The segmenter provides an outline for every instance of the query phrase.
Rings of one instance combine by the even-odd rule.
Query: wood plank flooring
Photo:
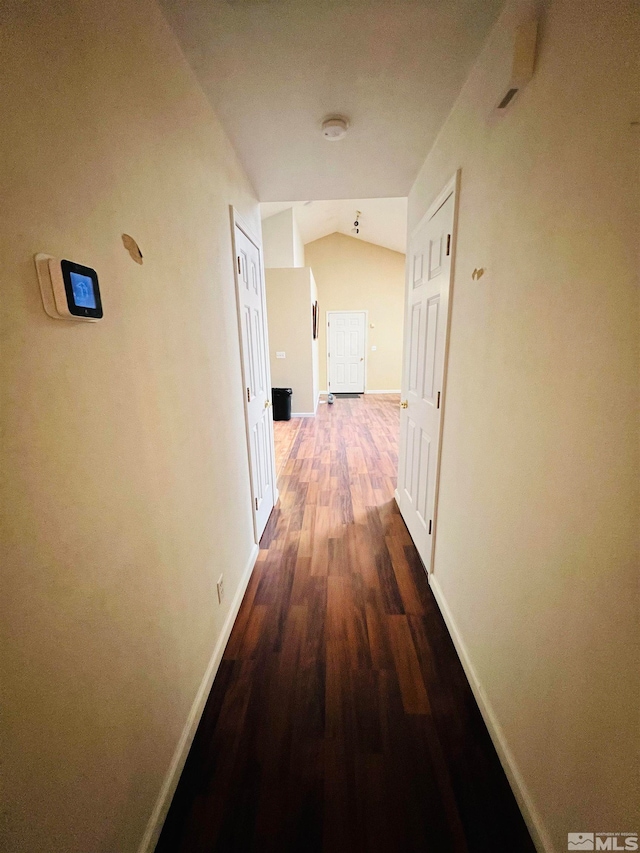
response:
[[[391,395],[339,401],[321,406],[317,417],[302,420],[279,478],[280,500],[265,530],[258,559],[157,848],[157,853],[304,853],[410,853],[490,853],[533,853],[533,847],[430,589],[422,565],[394,502],[399,417],[398,398]]]
[[[277,474],[280,474],[289,457],[292,446],[303,418],[292,418],[288,421],[274,421],[275,466]]]

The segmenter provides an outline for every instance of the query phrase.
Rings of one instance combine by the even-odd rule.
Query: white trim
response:
[[[314,411],[310,412],[292,412],[291,415],[292,418],[297,418],[314,417],[317,415],[317,411],[320,400],[320,394],[325,392],[318,392],[315,403]]]
[[[404,350],[408,328],[408,292],[411,285],[410,274],[410,251],[416,236],[425,223],[432,218],[449,198],[453,195],[453,215],[451,233],[451,256],[449,273],[446,291],[446,318],[440,415],[437,450],[435,464],[434,502],[432,516],[431,546],[427,569],[429,577],[434,572],[435,564],[441,462],[447,395],[447,381],[451,323],[454,288],[459,206],[461,179],[461,169],[458,169],[437,195],[410,234],[407,247],[406,263],[405,310],[403,341],[403,367],[401,395],[406,397],[406,386],[408,370],[407,354]],[[401,443],[398,461],[399,468],[404,457]],[[399,496],[396,492],[398,505],[402,514]],[[423,561],[425,555],[420,554]]]
[[[507,740],[489,699],[479,679],[466,646],[441,588],[435,575],[430,573],[428,580],[457,652],[477,703],[513,792],[524,818],[538,853],[554,853],[554,845],[534,804],[533,800],[516,762],[515,758],[508,745]]]
[[[216,643],[190,711],[167,772],[137,853],[153,853],[157,843],[189,751],[226,646],[259,553],[259,546],[254,544],[220,635]]]
[[[443,438],[446,412],[448,368],[453,301],[455,278],[460,194],[461,172],[459,167],[431,206],[432,217],[452,193],[454,206],[451,236],[451,255],[447,299],[447,308],[446,327],[443,358],[443,373],[441,395],[441,407],[435,478],[435,487],[433,513],[433,524],[430,573],[434,573],[437,532],[437,523]]]
[[[448,180],[443,188],[437,195],[429,206],[426,212],[412,230],[410,235],[409,244],[414,240],[416,235],[425,223],[433,217],[448,199],[452,193],[459,194],[459,181],[461,169],[458,169],[452,177]]]
[[[262,244],[261,231],[255,231],[250,222],[241,215],[233,205],[230,205],[231,216],[233,225],[237,225],[257,248],[259,248],[262,255]]]
[[[353,310],[329,310],[325,311],[325,331],[326,337],[325,341],[326,347],[326,361],[327,381],[329,384],[330,371],[329,348],[329,322],[331,314],[339,314],[364,313],[365,317],[364,365],[364,378],[363,376],[364,387],[362,392],[353,392],[356,393],[366,393],[368,374],[368,360],[367,356],[368,344],[368,329],[369,325],[368,316],[368,309],[355,309]],[[325,394],[330,392],[320,392]]]
[[[270,367],[267,312],[266,303],[266,282],[261,235],[256,233],[249,224],[232,205],[229,206],[232,241],[232,259],[238,330],[238,341],[242,380],[242,394],[246,436],[247,457],[251,498],[251,509],[254,531],[254,542],[258,546],[263,530],[258,533],[251,451],[251,441],[247,403],[245,392],[246,384],[242,332],[242,323],[239,282],[236,260],[237,253],[236,242],[236,227],[254,244],[258,251],[262,289],[262,301],[264,324],[265,367],[267,375],[267,389],[272,388]],[[277,478],[272,409],[270,409],[269,421],[271,470],[273,508],[278,500]],[[266,399],[269,400],[269,392]]]
[[[401,394],[401,389],[385,389],[381,390],[366,390],[361,393],[368,394]],[[328,391],[326,390],[319,391],[319,396],[328,396]]]

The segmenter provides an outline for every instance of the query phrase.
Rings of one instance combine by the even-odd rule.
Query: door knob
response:
[[[362,356],[360,359],[360,361],[361,363],[364,359]]]
[[[264,408],[266,409],[267,408],[271,406],[271,401],[267,400],[265,400]]]
[[[400,402],[400,407],[403,409],[407,409],[409,404],[407,400],[404,400]]]

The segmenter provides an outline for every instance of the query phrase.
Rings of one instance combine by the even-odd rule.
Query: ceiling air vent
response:
[[[534,70],[538,20],[533,20],[519,26],[515,33],[510,76],[509,80],[493,113],[503,113],[513,102],[516,96],[532,78]]]
[[[507,107],[518,92],[518,88],[511,88],[505,95],[500,103],[499,103],[497,108],[501,110]]]

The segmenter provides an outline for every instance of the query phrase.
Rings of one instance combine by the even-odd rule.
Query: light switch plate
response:
[[[286,358],[286,353],[283,351],[277,351],[276,354],[276,358],[278,359],[282,359]]]

